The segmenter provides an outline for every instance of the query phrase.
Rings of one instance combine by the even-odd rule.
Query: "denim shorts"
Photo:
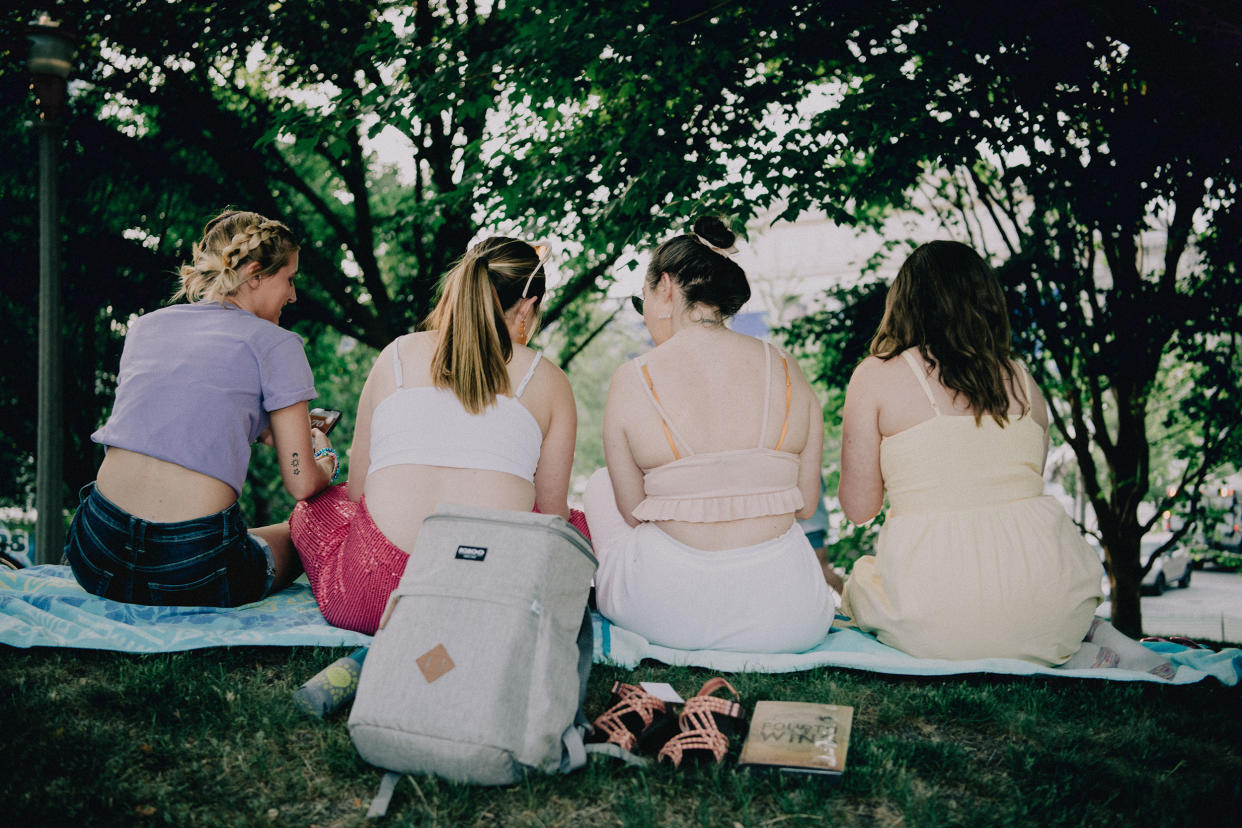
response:
[[[154,605],[233,607],[261,599],[270,592],[275,572],[273,553],[265,540],[246,531],[237,502],[219,513],[192,520],[162,523],[135,518],[100,494],[93,482],[80,491],[80,502],[69,531],[64,553],[80,586],[93,594],[121,602]]]

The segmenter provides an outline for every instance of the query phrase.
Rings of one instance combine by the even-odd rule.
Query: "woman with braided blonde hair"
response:
[[[330,624],[371,634],[376,631],[387,599],[400,580],[424,519],[442,502],[559,515],[585,529],[580,513],[572,515],[566,503],[576,434],[576,405],[565,373],[524,344],[535,329],[546,284],[541,251],[523,240],[493,236],[474,245],[442,280],[440,300],[427,321],[428,330],[399,337],[379,354],[364,385],[357,408],[348,482],[297,506],[290,520],[293,539],[321,610]]]
[[[299,500],[324,489],[336,475],[336,455],[321,432],[311,429],[307,401],[317,396],[301,338],[277,325],[284,304],[294,301],[299,244],[287,226],[252,212],[226,211],[208,223],[188,265],[182,266],[176,298],[189,300],[141,316],[129,326],[120,363],[115,402],[107,423],[91,436],[107,450],[94,482],[83,488],[64,551],[78,581],[91,593],[124,602],[159,605],[234,606],[255,601],[288,585],[301,569],[286,524],[246,530],[238,502],[249,462],[251,444],[259,440],[275,446],[285,488]]]

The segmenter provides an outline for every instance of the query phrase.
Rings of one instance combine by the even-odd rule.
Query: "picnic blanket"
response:
[[[1046,667],[1016,659],[994,658],[968,660],[920,659],[901,652],[856,629],[834,628],[817,647],[800,653],[748,653],[713,650],[683,650],[652,644],[639,634],[617,626],[595,614],[595,661],[631,668],[648,658],[670,665],[703,667],[722,672],[788,672],[830,666],[901,675],[926,676],[983,673],[1018,675],[1042,675],[1126,681],[1149,681],[1168,684],[1190,684],[1213,676],[1226,685],[1236,685],[1242,677],[1242,650],[1233,648],[1215,652],[1168,642],[1149,642],[1142,646],[1165,657],[1178,668],[1172,680],[1134,669],[1079,666],[1084,660],[1076,659],[1060,667]]]
[[[23,648],[43,646],[112,650],[143,653],[179,651],[205,647],[258,645],[273,646],[356,646],[369,644],[370,636],[326,624],[304,579],[262,601],[236,608],[156,607],[120,603],[90,595],[79,586],[68,567],[47,565],[15,571],[0,569],[0,644]],[[819,646],[802,653],[745,653],[709,650],[686,651],[655,645],[635,633],[616,626],[594,613],[595,661],[633,668],[646,658],[672,665],[699,666],[723,672],[787,672],[830,666],[884,673],[922,676],[979,673],[1057,676],[1186,684],[1213,677],[1230,686],[1242,679],[1242,650],[1193,650],[1174,643],[1156,642],[1145,645],[1152,651],[1161,653],[1179,668],[1171,681],[1137,670],[1067,666],[1049,668],[1014,659],[986,659],[959,661],[914,658],[879,642],[872,636],[850,629],[833,629]]]
[[[306,645],[351,646],[369,643],[371,637],[329,625],[320,613],[308,583],[301,581],[261,601],[235,608],[187,607],[159,607],[121,603],[91,595],[79,586],[68,566],[46,565],[17,570],[0,569],[0,643],[15,647],[50,646],[146,653],[179,651],[206,647],[259,645],[282,646]]]

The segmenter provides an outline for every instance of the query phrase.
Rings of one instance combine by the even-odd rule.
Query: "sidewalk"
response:
[[[1230,571],[1195,570],[1190,585],[1187,589],[1171,589],[1161,596],[1144,596],[1141,600],[1143,627],[1145,635],[1171,636],[1176,635],[1196,639],[1242,644],[1242,575]],[[1108,618],[1111,613],[1110,603],[1106,600],[1097,611],[1097,615]]]

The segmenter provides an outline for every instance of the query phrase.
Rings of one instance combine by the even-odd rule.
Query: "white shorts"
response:
[[[595,578],[598,611],[618,626],[636,632],[655,644],[683,649],[713,649],[746,652],[800,652],[818,645],[829,631],[835,612],[835,594],[826,584],[818,560],[801,527],[796,524],[778,538],[758,544],[729,550],[700,550],[681,543],[650,522],[631,528],[620,514],[606,468],[594,473],[584,495],[586,516],[599,566]]]

